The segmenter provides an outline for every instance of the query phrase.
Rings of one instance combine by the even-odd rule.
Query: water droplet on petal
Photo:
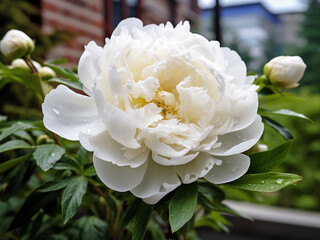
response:
[[[83,122],[86,122],[89,121],[85,118],[84,117]]]
[[[233,168],[232,171],[232,173],[235,173],[239,171],[239,168]]]
[[[60,111],[58,109],[54,108],[51,110],[57,115],[61,114],[60,113]]]
[[[55,155],[55,153],[53,153],[49,156],[54,157]]]
[[[89,127],[87,130],[86,128],[86,133],[91,133],[92,131]]]
[[[222,164],[222,160],[217,159],[216,161],[215,159],[215,164],[219,166]]]
[[[277,184],[282,184],[283,183],[283,179],[279,179],[277,180],[276,181]]]

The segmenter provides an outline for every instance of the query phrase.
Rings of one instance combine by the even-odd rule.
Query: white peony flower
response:
[[[297,87],[299,85],[298,83],[302,77],[306,68],[306,64],[303,61],[300,56],[280,56],[274,58],[267,63],[264,67],[264,73],[269,79],[272,83],[279,87],[286,89]]]
[[[130,18],[121,22],[103,47],[99,47],[93,42],[89,43],[79,61],[78,71],[85,92],[88,96],[80,95],[61,85],[47,95],[43,104],[44,124],[50,130],[69,140],[78,140],[88,150],[93,152],[93,162],[98,175],[104,184],[117,191],[130,191],[136,196],[143,199],[146,203],[153,204],[183,183],[191,183],[202,177],[215,184],[230,182],[242,176],[248,169],[250,162],[249,157],[241,153],[252,147],[262,135],[263,129],[261,118],[257,113],[258,101],[256,90],[257,86],[252,84],[253,78],[246,76],[246,66],[237,53],[227,48],[220,48],[219,43],[215,41],[209,41],[197,34],[190,33],[189,22],[180,23],[174,28],[171,23],[143,26],[141,20]]]
[[[22,57],[32,52],[35,48],[34,43],[30,37],[23,32],[19,30],[12,29],[7,32],[3,38],[0,43],[0,49],[4,56],[5,56],[11,59],[14,59]]]

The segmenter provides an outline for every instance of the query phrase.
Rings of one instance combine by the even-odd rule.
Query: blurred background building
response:
[[[113,30],[121,20],[130,17],[138,17],[146,24],[153,23],[157,24],[169,21],[175,25],[180,21],[190,20],[193,31],[201,34],[211,40],[215,39],[214,26],[214,16],[215,0],[100,0],[38,0],[41,13],[41,21],[42,29],[47,33],[51,33],[56,29],[68,30],[75,33],[76,38],[63,45],[56,47],[48,57],[53,58],[67,58],[70,66],[76,65],[85,45],[93,39],[96,43],[103,46],[105,37],[110,37]],[[231,47],[239,52],[250,69],[255,70],[260,69],[262,63],[275,56],[285,53],[291,45],[303,44],[303,39],[298,37],[299,23],[303,20],[302,13],[306,8],[294,9],[288,9],[278,12],[263,1],[255,0],[220,0],[221,27],[222,45]]]
[[[146,24],[153,23],[157,24],[169,21],[175,25],[180,21],[189,20],[192,32],[200,33],[210,40],[217,39],[217,32],[221,33],[221,45],[229,47],[237,51],[246,63],[249,70],[261,71],[263,63],[278,55],[302,54],[294,50],[307,44],[306,37],[301,34],[302,24],[305,18],[305,13],[309,3],[318,1],[306,0],[202,0],[32,0],[28,1],[22,0],[1,0],[0,7],[3,11],[0,17],[0,21],[9,22],[0,31],[1,37],[12,26],[25,31],[32,37],[37,40],[37,44],[43,46],[36,49],[36,55],[45,55],[51,59],[58,59],[65,58],[69,62],[65,65],[70,68],[76,66],[86,44],[93,39],[99,45],[104,45],[105,38],[111,36],[113,30],[121,20],[130,17],[138,17]],[[220,19],[220,28],[217,30],[217,19]],[[43,31],[47,36],[39,32],[39,25]],[[217,9],[219,9],[220,18],[217,18]],[[51,50],[49,54],[45,53],[47,49]],[[308,50],[309,56],[314,50]],[[215,8],[218,1],[220,8]],[[317,28],[316,24],[313,29]]]
[[[221,4],[221,18],[222,44],[230,47],[244,54],[243,58],[248,64],[250,69],[254,70],[258,70],[264,62],[278,55],[284,54],[290,46],[304,44],[303,40],[299,35],[299,26],[304,18],[302,14],[305,10],[305,4],[300,8],[286,8],[280,11],[266,4],[266,1],[252,0],[220,0]],[[216,39],[213,25],[215,1],[204,1],[212,4],[202,4],[201,17],[201,28],[200,32],[209,39]]]
[[[75,33],[76,37],[67,44],[56,47],[50,54],[49,58],[67,58],[70,64],[76,65],[85,45],[92,40],[96,41],[98,45],[103,45],[105,37],[110,37],[113,30],[121,20],[130,17],[138,17],[146,24],[155,23],[157,24],[170,21],[175,25],[180,21],[189,20],[191,24],[195,23],[200,15],[200,10],[198,7],[197,1],[183,0],[178,1],[174,0],[41,0],[40,5],[42,21],[42,29],[47,33],[52,33],[56,28],[67,30]]]

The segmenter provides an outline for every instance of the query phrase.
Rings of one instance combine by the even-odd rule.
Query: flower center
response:
[[[166,91],[160,90],[161,91],[157,91],[155,96],[152,100],[151,102],[155,103],[158,107],[162,108],[162,115],[168,119],[169,117],[170,119],[172,115],[176,114],[176,100],[174,94],[171,93]]]

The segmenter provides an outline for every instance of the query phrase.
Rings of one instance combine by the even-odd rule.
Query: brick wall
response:
[[[42,27],[44,31],[50,33],[57,28],[67,30],[77,34],[76,38],[68,43],[55,48],[47,57],[53,59],[66,58],[68,61],[67,67],[71,68],[77,65],[85,46],[89,41],[94,40],[98,45],[103,46],[105,41],[105,37],[111,35],[115,24],[114,19],[114,14],[120,14],[115,12],[114,0],[41,0]],[[158,24],[170,21],[175,25],[180,21],[191,20],[191,23],[196,20],[198,14],[197,7],[197,0],[181,0],[177,1],[169,0],[136,0],[136,14],[145,24],[154,23]],[[124,18],[128,17],[129,8],[125,0],[121,0],[121,7],[120,18]]]
[[[103,46],[105,37],[104,14],[104,0],[41,0],[42,27],[45,32],[51,32],[57,28],[67,30],[76,34],[76,38],[65,44],[57,47],[48,55],[48,58],[53,59],[66,58],[68,61],[67,67],[71,67],[76,66],[85,46],[89,41],[94,40],[98,45]]]

